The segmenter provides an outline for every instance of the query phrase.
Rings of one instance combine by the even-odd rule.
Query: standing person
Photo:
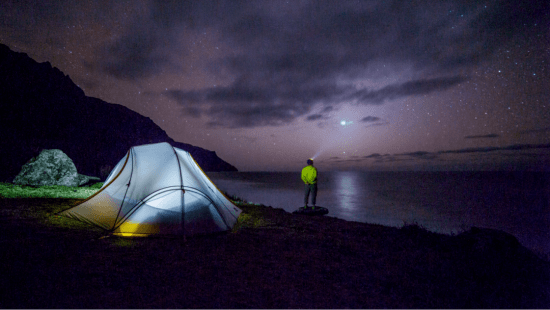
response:
[[[305,208],[308,208],[309,195],[312,194],[312,202],[313,206],[312,209],[315,209],[316,204],[317,186],[317,169],[313,165],[313,160],[308,158],[307,163],[308,165],[302,169],[301,177],[305,185],[305,199],[304,197],[305,204]]]

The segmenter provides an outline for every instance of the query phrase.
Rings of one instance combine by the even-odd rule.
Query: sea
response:
[[[399,227],[409,224],[417,224],[430,231],[447,234],[458,234],[474,227],[496,229],[512,234],[525,246],[536,252],[546,256],[550,255],[550,172],[395,172],[336,171],[326,172],[319,171],[317,205],[329,208],[329,216],[352,221]],[[304,185],[301,180],[299,172],[208,172],[208,176],[220,190],[231,196],[241,198],[249,202],[280,208],[291,212],[304,205]]]

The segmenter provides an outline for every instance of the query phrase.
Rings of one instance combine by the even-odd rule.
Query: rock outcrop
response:
[[[20,173],[14,178],[13,183],[19,185],[42,186],[60,185],[65,186],[79,186],[87,183],[91,180],[99,181],[99,178],[82,175],[78,173],[76,167],[71,159],[63,152],[57,149],[51,150],[43,150],[37,157],[33,158],[23,166]]]
[[[104,178],[132,146],[152,143],[167,142],[174,146],[189,152],[204,171],[237,171],[235,167],[220,159],[214,152],[187,144],[174,141],[158,126],[151,120],[121,105],[108,103],[96,98],[89,97],[63,73],[48,62],[38,63],[25,54],[11,51],[7,46],[0,44],[0,132],[2,136],[0,140],[0,181],[11,181],[28,159],[37,156],[42,149],[60,149],[70,157],[80,173]]]

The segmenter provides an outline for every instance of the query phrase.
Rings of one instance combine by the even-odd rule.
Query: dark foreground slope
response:
[[[118,104],[110,104],[99,99],[85,96],[84,92],[66,75],[49,63],[38,63],[24,54],[11,51],[7,46],[0,44],[0,132],[2,136],[0,140],[0,181],[10,181],[20,172],[21,166],[44,149],[61,149],[73,160],[79,173],[104,178],[132,146],[151,143],[167,142],[174,146],[189,151],[204,171],[234,171],[237,169],[220,159],[214,152],[190,145],[174,141],[158,126],[152,120]]]
[[[456,236],[448,236],[430,233],[413,225],[399,229],[353,222],[327,217],[310,217],[290,214],[280,209],[242,204],[243,213],[233,232],[187,239],[171,238],[126,239],[106,236],[102,231],[71,220],[48,215],[78,201],[65,199],[1,199],[0,204],[0,242],[2,246],[0,253],[0,308],[546,308],[550,307],[550,264],[538,258],[518,243],[514,237],[497,231],[475,229]]]

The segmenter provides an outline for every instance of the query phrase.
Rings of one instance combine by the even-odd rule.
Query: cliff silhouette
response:
[[[238,171],[235,167],[219,158],[215,152],[188,144],[175,141],[150,119],[121,105],[108,103],[97,98],[89,97],[66,75],[48,62],[38,63],[26,54],[15,52],[5,45],[0,44],[0,130],[2,138],[0,140],[0,181],[11,181],[29,159],[38,155],[42,149],[61,149],[73,160],[79,173],[87,175],[97,176],[103,179],[132,146],[152,143],[165,142],[189,152],[204,171]]]

